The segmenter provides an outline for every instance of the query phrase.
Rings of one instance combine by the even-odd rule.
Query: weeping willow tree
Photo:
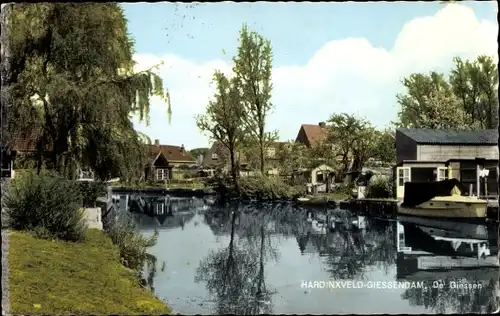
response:
[[[9,96],[8,109],[8,134],[13,135],[36,135],[38,170],[44,164],[71,178],[75,175],[76,167],[91,167],[100,179],[115,177],[132,178],[140,176],[147,156],[145,144],[149,139],[133,129],[131,118],[137,116],[148,124],[151,96],[159,96],[166,104],[168,121],[170,121],[171,111],[168,92],[164,90],[162,81],[153,68],[138,72],[134,72],[133,41],[127,31],[127,23],[122,8],[116,3],[88,3],[84,4],[62,3],[42,3],[38,4],[12,4],[7,7],[6,26],[6,42],[8,50],[3,54],[4,59],[2,73],[6,74],[2,84]]]

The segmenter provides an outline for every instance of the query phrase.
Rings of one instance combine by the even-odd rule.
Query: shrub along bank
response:
[[[267,177],[259,174],[257,175],[238,178],[238,190],[231,179],[226,177],[216,177],[206,184],[213,187],[223,200],[230,199],[255,200],[262,201],[272,201],[295,200],[303,194],[303,188],[299,186],[290,186],[278,177]]]
[[[168,307],[139,285],[140,271],[150,256],[146,250],[156,243],[157,233],[148,239],[138,233],[132,221],[114,223],[107,232],[88,230],[82,218],[81,207],[91,204],[90,198],[101,195],[102,186],[92,184],[85,185],[80,183],[67,181],[53,174],[45,173],[38,175],[26,173],[11,181],[10,185],[2,200],[3,206],[7,211],[7,226],[15,231],[9,235],[9,282],[11,309],[13,313],[27,312],[48,313],[97,313],[101,314],[118,313],[167,313]]]

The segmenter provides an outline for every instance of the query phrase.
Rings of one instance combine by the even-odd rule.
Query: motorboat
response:
[[[461,195],[467,191],[462,184],[456,179],[448,179],[448,180],[429,182],[409,182],[405,183],[405,191],[403,203],[399,206],[398,213],[407,215],[432,218],[465,219],[477,219],[486,220],[488,201],[474,197]]]
[[[402,223],[414,224],[423,231],[428,234],[442,237],[482,239],[488,239],[488,229],[486,225],[479,223],[472,223],[449,220],[438,219],[434,218],[400,215],[398,215],[397,220]]]

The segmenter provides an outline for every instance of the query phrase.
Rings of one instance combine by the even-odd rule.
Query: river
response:
[[[163,299],[177,312],[184,314],[331,314],[400,313],[416,314],[425,313],[489,313],[498,309],[499,269],[486,267],[493,262],[498,265],[495,228],[489,228],[482,247],[489,247],[487,252],[478,259],[473,243],[444,241],[436,237],[430,241],[413,225],[391,221],[359,217],[342,210],[334,211],[336,219],[335,228],[321,229],[322,211],[313,211],[285,204],[243,204],[224,207],[215,206],[203,199],[191,198],[122,196],[117,210],[132,213],[142,233],[149,236],[156,228],[159,232],[158,244],[149,250],[157,259],[157,267],[151,283],[156,295]],[[439,262],[460,260],[461,257],[473,263],[474,269],[452,268],[436,268]]]

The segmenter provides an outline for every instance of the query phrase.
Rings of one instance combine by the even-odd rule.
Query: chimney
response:
[[[155,139],[154,143],[157,147],[158,146],[160,145],[159,140],[160,139]]]
[[[181,153],[184,153],[185,152],[185,148],[183,144],[182,144],[180,149]]]
[[[326,127],[326,123],[324,122],[319,122],[319,124],[318,124],[321,128],[325,128]]]

